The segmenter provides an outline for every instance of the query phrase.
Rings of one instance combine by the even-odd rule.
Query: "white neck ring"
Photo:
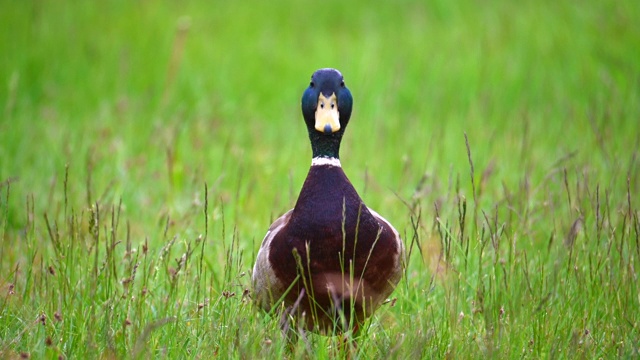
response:
[[[316,157],[312,159],[311,167],[312,166],[330,166],[341,167],[341,164],[339,159],[338,158],[328,157]]]

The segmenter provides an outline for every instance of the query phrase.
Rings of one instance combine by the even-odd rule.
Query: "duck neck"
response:
[[[312,150],[313,158],[324,158],[335,159],[339,162],[339,152],[342,135],[342,131],[327,135],[319,132],[314,129],[310,129],[309,134]]]

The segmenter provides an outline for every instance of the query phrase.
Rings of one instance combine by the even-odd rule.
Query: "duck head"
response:
[[[303,94],[301,104],[303,114],[311,142],[314,157],[323,157],[338,158],[340,142],[350,118],[352,109],[353,99],[349,90],[346,86],[342,74],[336,69],[327,68],[318,70],[313,74],[309,85]]]

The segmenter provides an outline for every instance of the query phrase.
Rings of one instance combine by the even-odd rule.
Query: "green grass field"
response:
[[[153,2],[143,1],[65,2],[0,0],[0,358],[299,358],[423,359],[440,358],[639,358],[640,344],[640,1],[574,1],[401,1],[378,4],[367,2]],[[340,68],[354,96],[354,111],[340,154],[345,171],[367,204],[391,221],[402,234],[410,254],[406,273],[390,301],[378,311],[358,338],[358,347],[341,348],[339,339],[307,334],[289,351],[278,327],[278,317],[259,312],[251,303],[251,271],[259,245],[271,221],[292,207],[309,167],[311,152],[300,108],[300,97],[313,71],[322,67]]]

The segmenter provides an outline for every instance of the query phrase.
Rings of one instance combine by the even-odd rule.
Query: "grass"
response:
[[[115,1],[69,5],[52,2],[2,2],[0,40],[0,106],[0,356],[46,358],[211,358],[351,357],[356,358],[636,358],[640,347],[639,233],[640,59],[639,5],[634,1],[560,2],[400,2],[378,5],[328,1],[320,5],[301,2],[156,3]],[[353,349],[340,349],[338,339],[313,336],[301,339],[289,356],[276,319],[255,310],[250,301],[250,273],[259,244],[271,221],[292,207],[308,169],[310,150],[299,108],[300,96],[313,70],[328,66],[340,68],[355,98],[353,117],[340,154],[346,172],[368,205],[390,220],[402,233],[411,255],[405,276],[390,301],[377,312]]]

